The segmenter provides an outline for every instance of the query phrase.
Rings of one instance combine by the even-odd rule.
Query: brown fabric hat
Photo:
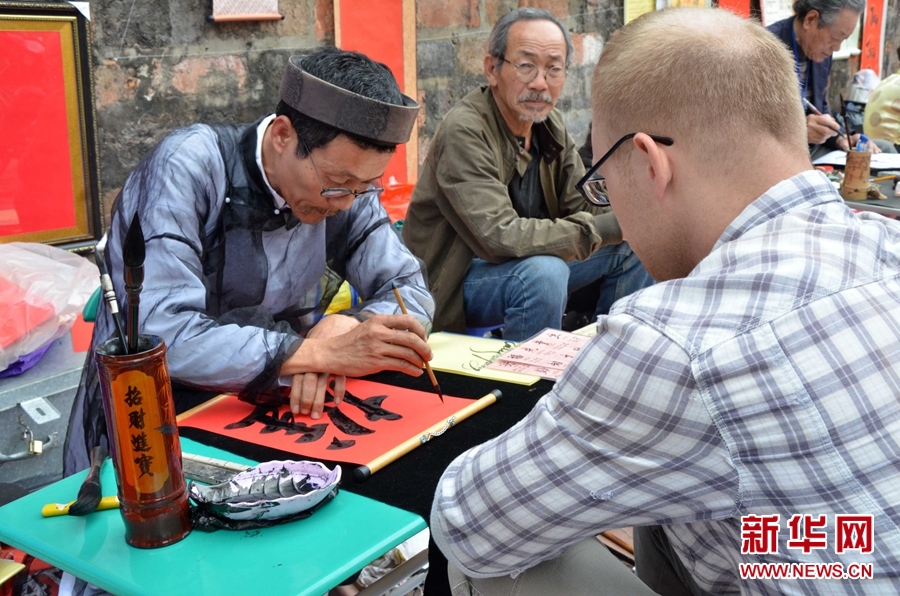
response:
[[[417,119],[419,104],[408,96],[402,95],[403,105],[390,104],[369,98],[334,85],[305,72],[301,66],[302,56],[291,56],[287,65],[279,92],[281,100],[304,115],[332,126],[342,131],[358,135],[376,143],[393,145],[407,143]]]

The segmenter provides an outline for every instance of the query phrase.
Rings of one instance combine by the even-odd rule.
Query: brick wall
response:
[[[590,118],[590,78],[604,42],[612,32],[622,24],[622,0],[418,0],[417,17],[418,50],[417,54],[419,98],[424,101],[425,109],[424,121],[419,130],[419,162],[423,161],[427,153],[428,145],[444,115],[462,97],[477,86],[486,83],[483,71],[483,60],[490,28],[501,15],[519,6],[533,6],[547,9],[565,23],[573,39],[575,54],[558,106],[564,112],[570,131],[578,143],[584,140]]]
[[[211,10],[212,0],[92,0],[91,6],[98,139],[104,214],[107,219],[112,202],[132,168],[164,135],[176,128],[196,122],[221,123],[250,122],[274,110],[283,69],[289,54],[308,52],[323,45],[334,45],[332,0],[280,0],[279,7],[285,20],[233,23],[210,23],[205,19]]]
[[[131,168],[170,130],[195,122],[249,122],[273,110],[286,57],[334,43],[332,0],[280,0],[279,9],[287,16],[283,21],[213,24],[206,21],[212,0],[91,0],[97,119],[100,148],[101,186],[106,214]],[[419,133],[419,161],[423,160],[436,127],[453,104],[483,81],[482,63],[490,27],[500,15],[520,5],[544,7],[563,20],[573,36],[576,52],[559,105],[577,142],[584,140],[590,116],[589,87],[592,68],[610,32],[621,26],[623,0],[417,0],[418,95],[424,106]],[[887,73],[900,68],[896,52],[900,44],[900,0],[889,0],[885,53]],[[836,63],[833,91],[848,88],[848,78],[854,71],[852,61]]]

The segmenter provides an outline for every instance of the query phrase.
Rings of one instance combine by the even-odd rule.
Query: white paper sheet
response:
[[[896,169],[900,170],[900,153],[881,153],[872,155],[869,169],[879,170],[892,169]],[[815,160],[812,165],[821,165],[846,166],[846,152],[839,150],[835,150]]]

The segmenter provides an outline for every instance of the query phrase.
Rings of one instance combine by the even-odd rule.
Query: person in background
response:
[[[596,282],[597,289],[590,304],[591,319],[607,311],[613,302],[653,282],[622,236],[614,212],[585,202],[574,186],[585,170],[573,142],[556,107],[574,51],[566,26],[544,9],[520,8],[501,17],[491,31],[483,67],[489,84],[473,91],[449,111],[435,134],[412,197],[402,234],[411,251],[425,262],[436,304],[434,329],[465,333],[466,327],[503,326],[503,338],[520,342],[545,328],[560,329],[569,294]]]
[[[864,131],[870,138],[892,145],[896,148],[900,148],[900,70],[882,80],[873,91],[866,104],[864,116]],[[900,57],[900,49],[898,49],[898,57]]]
[[[433,538],[447,558],[455,595],[735,594],[894,594],[900,581],[900,241],[900,222],[870,213],[853,213],[827,177],[809,164],[806,127],[790,52],[759,24],[720,9],[676,8],[648,13],[626,25],[604,48],[592,80],[594,165],[578,186],[595,201],[610,202],[633,249],[658,283],[618,301],[559,381],[513,429],[455,458],[438,483],[430,521]],[[600,531],[631,526],[635,529],[636,578],[595,539]],[[708,122],[719,123],[718,135],[709,135]]]
[[[792,53],[798,82],[801,101],[805,100],[808,141],[812,160],[834,149],[849,150],[847,138],[842,127],[832,115],[827,96],[829,77],[833,61],[832,55],[853,32],[865,7],[865,0],[796,0],[793,5],[794,16],[769,25],[768,29],[779,38]],[[860,135],[851,135],[851,142],[855,145]]]

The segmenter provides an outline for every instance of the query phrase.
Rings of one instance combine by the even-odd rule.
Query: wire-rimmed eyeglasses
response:
[[[308,157],[322,188],[320,195],[325,198],[330,199],[337,199],[352,195],[356,199],[362,195],[372,193],[379,195],[384,192],[384,188],[372,186],[365,190],[357,191],[339,187],[325,187],[323,182],[312,157],[310,151],[305,142],[301,140]]]
[[[576,188],[589,203],[599,206],[604,206],[609,205],[609,198],[606,185],[606,181],[604,177],[598,173],[600,167],[623,143],[639,134],[637,132],[627,134],[621,138],[596,162],[579,182],[575,186]],[[672,138],[653,135],[647,135],[654,141],[662,145],[671,146],[674,142]]]
[[[543,72],[546,81],[550,84],[556,85],[562,83],[565,79],[568,70],[564,66],[555,65],[545,69],[541,69],[536,65],[530,62],[514,63],[504,58],[500,58],[500,62],[505,62],[511,65],[515,69],[517,79],[523,83],[530,83],[536,79],[539,72]]]

